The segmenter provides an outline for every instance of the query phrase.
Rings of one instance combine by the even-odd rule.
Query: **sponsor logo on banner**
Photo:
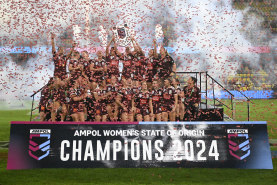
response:
[[[29,148],[28,153],[29,151],[29,156],[37,160],[41,160],[49,155],[50,151],[50,140],[51,130],[49,129],[30,129],[29,144]]]
[[[250,156],[250,144],[249,140],[248,129],[228,129],[227,131],[228,135],[229,151],[230,155],[239,160],[242,160]]]

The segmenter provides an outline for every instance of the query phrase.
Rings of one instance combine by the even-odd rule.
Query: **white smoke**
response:
[[[0,70],[0,96],[2,101],[5,100],[6,107],[17,106],[14,104],[21,104],[19,105],[26,103],[22,100],[28,100],[33,93],[38,90],[46,84],[51,76],[53,76],[53,67],[51,59],[51,54],[47,53],[41,53],[34,58],[30,58],[25,65],[19,65],[10,57],[6,55],[5,57],[1,57],[2,61],[7,64]]]
[[[234,10],[230,0],[224,0],[220,1],[216,0],[203,1],[199,0],[188,0],[186,1],[179,1],[172,12],[173,16],[178,16],[178,21],[184,24],[175,24],[175,29],[178,36],[176,43],[172,43],[177,46],[178,50],[176,54],[181,57],[182,63],[179,70],[192,71],[208,71],[208,73],[218,80],[230,75],[234,75],[239,66],[242,61],[250,61],[253,63],[258,63],[259,55],[254,53],[246,53],[238,48],[248,48],[253,45],[243,36],[242,29],[243,12],[238,10]],[[189,49],[199,51],[197,54],[183,55],[183,51]],[[235,48],[235,52],[229,52],[227,48],[234,50]]]

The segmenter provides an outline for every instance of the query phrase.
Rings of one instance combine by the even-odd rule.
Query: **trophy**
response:
[[[131,42],[131,35],[134,35],[134,31],[128,27],[129,26],[125,23],[124,25],[118,25],[113,27],[112,32],[113,30],[113,34],[115,38],[116,43],[120,46],[123,47],[124,47],[128,46]]]

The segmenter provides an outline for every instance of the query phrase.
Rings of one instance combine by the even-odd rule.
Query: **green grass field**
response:
[[[8,149],[0,149],[0,185],[10,185],[24,184],[29,185],[36,184],[65,184],[63,185],[72,184],[210,184],[214,185],[219,184],[254,184],[277,185],[277,159],[273,159],[274,170],[253,170],[231,169],[202,169],[196,168],[190,169],[176,168],[160,168],[138,169],[45,169],[23,170],[6,170]],[[268,128],[269,138],[273,139],[277,139],[277,100],[253,100],[253,104],[250,105],[250,110],[251,120],[266,121],[268,122]],[[28,121],[30,117],[29,114],[30,110],[9,110],[5,111],[0,111],[0,141],[9,141],[10,125],[10,121]],[[236,111],[237,120],[246,120],[246,103],[237,104]],[[271,147],[272,150],[277,150],[277,147]]]

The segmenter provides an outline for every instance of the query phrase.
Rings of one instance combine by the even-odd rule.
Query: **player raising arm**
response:
[[[114,42],[115,38],[113,37],[111,41],[109,43],[106,48],[106,54],[107,70],[107,78],[108,82],[110,81],[112,76],[115,76],[118,80],[119,74],[119,61],[120,59],[118,55],[117,54],[115,47],[111,47],[110,51],[109,48],[110,47],[112,42]]]
[[[67,55],[68,56],[64,55],[64,48],[59,46],[58,53],[56,52],[54,38],[55,40],[55,34],[52,33],[51,36],[51,40],[52,50],[54,65],[55,66],[54,71],[54,77],[61,78],[59,79],[64,80],[67,76],[66,69],[67,61],[70,57],[76,45],[75,43],[73,44],[69,54]]]
[[[147,69],[146,75],[147,79],[148,89],[152,89],[152,83],[155,76],[157,72],[158,57],[157,52],[157,47],[156,40],[153,40],[154,48],[149,51],[149,55],[146,61]]]
[[[176,65],[174,61],[170,55],[168,53],[166,49],[162,46],[161,45],[160,52],[160,56],[158,64],[158,77],[164,80],[174,75],[176,71]]]

